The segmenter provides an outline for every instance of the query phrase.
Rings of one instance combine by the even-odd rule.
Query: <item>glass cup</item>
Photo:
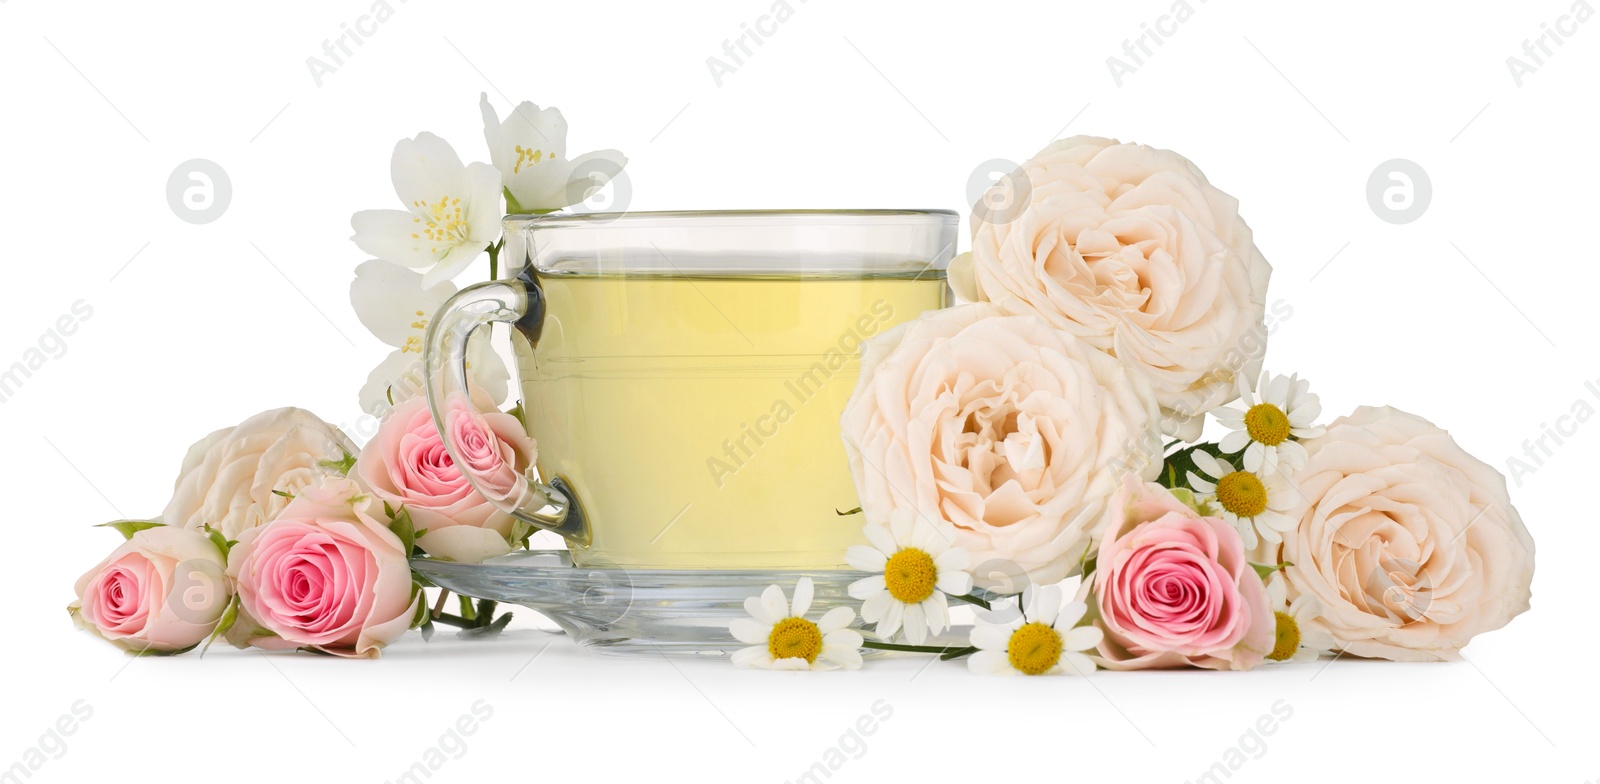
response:
[[[430,326],[425,358],[430,406],[455,464],[500,508],[531,525],[562,534],[580,566],[703,569],[841,569],[845,548],[861,541],[857,500],[837,422],[856,383],[862,342],[949,300],[945,271],[955,247],[958,216],[950,211],[862,210],[599,213],[505,218],[505,260],[514,277],[465,288],[447,303]],[[536,474],[512,492],[483,486],[452,437],[449,402],[466,394],[465,346],[474,329],[495,322],[510,323],[526,424],[537,442]]]

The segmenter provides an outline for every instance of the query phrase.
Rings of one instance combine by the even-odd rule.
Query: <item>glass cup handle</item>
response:
[[[490,492],[470,469],[452,435],[450,402],[468,396],[467,349],[469,337],[479,328],[496,322],[516,323],[529,316],[543,320],[542,290],[516,279],[479,283],[461,290],[441,307],[427,329],[423,358],[427,376],[426,393],[433,421],[451,458],[476,490],[503,511],[537,528],[558,533],[574,547],[587,547],[593,538],[586,520],[569,490],[558,479],[549,485],[535,479],[533,466],[523,478],[525,492]]]

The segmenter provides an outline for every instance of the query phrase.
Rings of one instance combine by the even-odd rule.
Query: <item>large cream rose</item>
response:
[[[891,509],[908,506],[929,521],[947,520],[957,528],[958,544],[972,553],[979,586],[993,585],[1005,568],[985,561],[1009,561],[1038,582],[1054,582],[1074,572],[1113,516],[1121,476],[1131,470],[1148,480],[1158,474],[1161,462],[1155,403],[1145,383],[1110,357],[1033,315],[1007,315],[994,305],[974,304],[926,313],[865,343],[862,375],[840,421],[854,478],[868,521],[888,520]]]
[[[345,434],[304,409],[282,408],[255,415],[236,426],[217,430],[191,447],[183,462],[172,498],[162,515],[166,525],[195,528],[208,525],[221,531],[228,539],[237,539],[242,532],[274,519],[298,491],[313,484],[358,450]]]
[[[1449,660],[1478,633],[1498,629],[1529,607],[1535,545],[1509,499],[1504,476],[1460,448],[1448,433],[1419,417],[1391,408],[1363,407],[1331,424],[1324,436],[1305,441],[1310,461],[1295,477],[1302,497],[1297,530],[1286,534],[1282,554],[1290,599],[1307,593],[1321,602],[1323,611],[1308,624],[1328,633],[1350,655],[1400,660]]]
[[[1251,230],[1239,216],[1237,201],[1211,185],[1192,163],[1173,152],[1107,139],[1081,136],[1055,141],[990,190],[971,216],[972,251],[957,258],[949,270],[952,286],[967,300],[995,302],[1036,312],[1058,327],[1123,360],[1148,379],[1162,408],[1164,432],[1192,440],[1198,437],[1204,413],[1237,397],[1238,380],[1259,376],[1267,335],[1263,320],[1270,267],[1253,243]]]

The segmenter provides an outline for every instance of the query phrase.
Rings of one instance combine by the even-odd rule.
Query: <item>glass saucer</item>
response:
[[[515,552],[477,564],[447,562],[419,556],[411,561],[416,570],[437,585],[462,595],[527,606],[549,617],[583,647],[614,655],[690,658],[722,658],[745,646],[732,637],[727,628],[732,619],[748,617],[743,605],[746,598],[759,595],[768,585],[779,585],[791,599],[796,581],[805,575],[812,578],[816,591],[808,617],[814,620],[833,607],[846,606],[858,611],[860,603],[847,595],[847,586],[866,574],[848,570],[690,570],[575,567],[565,549]],[[966,646],[965,629],[954,629],[926,644]]]

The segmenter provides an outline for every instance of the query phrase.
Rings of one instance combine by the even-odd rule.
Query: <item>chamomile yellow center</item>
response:
[[[915,604],[923,601],[933,594],[937,580],[937,570],[933,558],[921,549],[906,548],[898,551],[887,560],[884,573],[887,589],[894,599],[905,604]]]
[[[1060,634],[1049,626],[1036,622],[1028,622],[1012,633],[1007,646],[1008,659],[1013,668],[1025,674],[1036,675],[1045,673],[1059,662],[1064,647]]]
[[[1247,432],[1251,440],[1267,446],[1276,446],[1289,438],[1290,432],[1290,423],[1288,417],[1282,409],[1270,403],[1259,403],[1249,408],[1244,417]]]
[[[1243,471],[1235,471],[1222,477],[1217,483],[1216,496],[1223,509],[1239,517],[1252,518],[1262,513],[1267,508],[1267,491],[1261,479],[1252,473]]]
[[[1292,616],[1282,612],[1275,612],[1276,629],[1275,646],[1266,658],[1276,661],[1284,661],[1293,657],[1297,651],[1300,644],[1301,637],[1297,622]]]
[[[768,646],[769,652],[774,659],[799,658],[813,664],[821,651],[823,642],[820,630],[815,623],[798,617],[788,617],[776,623],[769,635]]]

